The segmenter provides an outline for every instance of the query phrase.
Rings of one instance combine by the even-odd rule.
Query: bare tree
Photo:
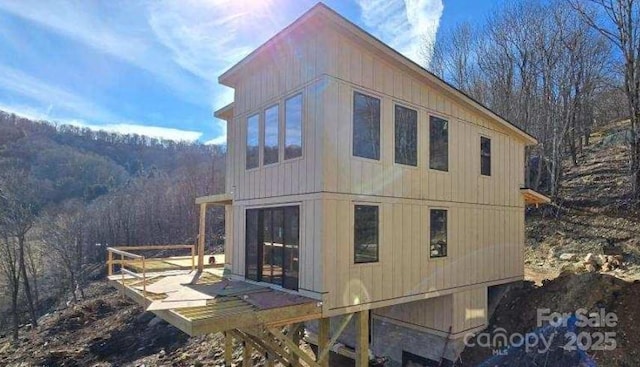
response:
[[[631,127],[630,132],[631,163],[630,168],[632,179],[632,185],[633,199],[637,204],[640,200],[640,2],[633,0],[567,0],[588,25],[605,37],[620,51],[622,58],[620,62],[624,77],[624,90],[628,104],[628,109]]]
[[[27,269],[26,248],[27,235],[32,228],[40,211],[41,203],[35,181],[33,181],[27,172],[15,170],[0,178],[0,219],[0,226],[2,227],[6,237],[13,238],[17,241],[17,263],[24,288],[24,292],[31,320],[33,326],[37,326],[37,312],[33,297]]]
[[[536,136],[540,144],[527,149],[527,169],[530,163],[534,165],[527,175],[527,185],[537,189],[542,188],[555,198],[558,194],[563,172],[563,161],[569,153],[577,165],[581,135],[593,124],[593,106],[602,83],[610,51],[600,34],[585,26],[576,13],[566,4],[558,2],[518,1],[505,5],[489,17],[484,25],[473,28],[466,24],[440,36],[436,43],[433,66],[440,75],[501,115]]]
[[[58,213],[49,213],[41,218],[41,229],[42,243],[47,250],[46,254],[51,263],[60,263],[66,274],[66,288],[71,294],[74,302],[78,302],[78,293],[80,298],[84,298],[82,275],[83,254],[82,233],[82,211],[81,204],[76,202],[70,202],[55,210]]]
[[[18,299],[20,287],[20,274],[18,262],[18,250],[14,239],[9,237],[2,227],[0,227],[0,270],[7,282],[8,288],[6,291],[9,293],[11,301],[11,313],[13,321],[12,326],[12,336],[14,341],[17,341],[20,321],[18,306]]]

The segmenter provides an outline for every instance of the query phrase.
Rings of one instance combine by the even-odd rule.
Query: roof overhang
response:
[[[233,195],[230,193],[223,193],[225,194],[220,194],[200,197],[196,198],[195,203],[199,205],[203,204],[210,205],[218,205],[222,206],[227,205],[233,205]]]
[[[521,188],[520,191],[524,199],[526,204],[530,205],[534,205],[547,204],[551,203],[551,199],[548,197],[532,189],[528,188]]]
[[[261,54],[270,48],[273,44],[287,39],[291,33],[307,24],[315,24],[319,23],[326,27],[338,26],[367,45],[374,48],[379,52],[406,67],[419,76],[442,90],[454,98],[504,127],[510,132],[521,139],[525,145],[538,145],[537,139],[474,99],[403,55],[322,3],[318,3],[291,24],[285,28],[233,66],[219,77],[219,83],[228,86],[233,87],[242,73],[243,67],[249,64]],[[317,22],[310,22],[315,18],[321,19]],[[328,21],[334,25],[326,25]]]
[[[214,117],[225,120],[230,121],[233,117],[234,104],[233,102],[225,106],[214,112]]]

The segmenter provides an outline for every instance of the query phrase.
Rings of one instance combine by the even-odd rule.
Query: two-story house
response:
[[[226,205],[225,277],[314,300],[319,311],[308,325],[324,348],[332,330],[336,341],[356,345],[359,364],[367,354],[390,357],[395,363],[453,360],[459,352],[462,336],[486,327],[489,288],[523,280],[524,204],[545,203],[548,199],[524,187],[524,147],[536,144],[535,138],[429,72],[320,3],[219,77],[220,83],[234,89],[234,102],[214,114],[228,123],[226,193],[198,199],[204,217],[207,205]]]

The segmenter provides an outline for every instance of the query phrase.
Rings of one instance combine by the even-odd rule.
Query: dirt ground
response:
[[[522,287],[507,294],[494,313],[487,331],[488,335],[495,336],[503,328],[507,335],[533,333],[540,336],[557,332],[555,342],[545,354],[531,348],[528,353],[525,347],[507,349],[504,356],[497,352],[500,348],[478,346],[466,349],[457,363],[461,366],[640,366],[640,337],[637,331],[640,327],[640,213],[629,204],[628,152],[622,138],[625,123],[614,123],[593,134],[591,144],[580,154],[578,167],[566,161],[566,174],[562,182],[559,200],[549,207],[529,210],[526,223],[527,237],[525,252],[525,282]],[[592,313],[602,309],[616,314],[619,320],[615,328],[577,328],[542,326],[537,325],[537,309],[549,309],[553,312],[574,313],[582,307]],[[587,335],[593,340],[599,332],[615,333],[615,348],[611,350],[597,350],[586,348],[569,351],[564,348],[570,341],[566,332]],[[596,255],[620,255],[623,259],[622,267],[606,271],[588,272],[584,265],[584,259],[589,253]]]

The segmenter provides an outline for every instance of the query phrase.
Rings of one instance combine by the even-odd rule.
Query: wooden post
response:
[[[124,256],[125,255],[121,254],[121,259],[120,268],[122,283],[122,295],[121,293],[122,298],[125,298],[125,272],[123,271],[124,269]]]
[[[199,232],[198,241],[198,272],[202,272],[204,268],[204,257],[205,237],[206,215],[206,211],[207,207],[206,203],[204,204],[200,204]]]
[[[113,275],[113,253],[112,251],[108,251],[108,274],[109,276]]]
[[[233,337],[230,332],[225,332],[224,356],[225,360],[225,367],[231,367],[233,358],[232,355],[233,349]]]
[[[252,353],[252,349],[251,344],[246,341],[243,341],[243,367],[252,367],[252,356],[251,358]]]
[[[369,310],[363,310],[365,311],[356,312],[356,360],[355,367],[367,367],[369,363]]]
[[[329,343],[330,327],[330,318],[322,318],[318,320],[318,354],[315,360],[323,367],[329,367],[329,356],[325,350],[330,347]],[[326,354],[326,357],[320,359],[323,354]]]
[[[143,295],[145,299],[145,303],[146,301],[146,272],[145,257],[143,256],[141,260],[142,261],[142,265],[143,287]]]

